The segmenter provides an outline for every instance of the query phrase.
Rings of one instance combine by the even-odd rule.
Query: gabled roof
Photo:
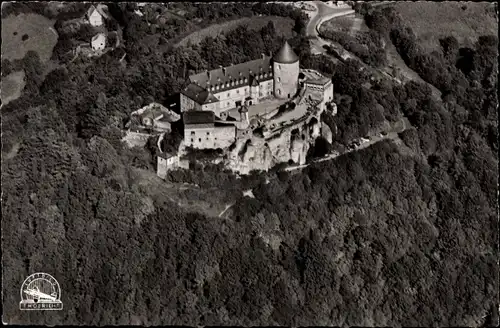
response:
[[[215,120],[215,113],[212,111],[189,111],[183,113],[183,121],[185,125],[190,124],[214,124]]]
[[[251,86],[258,86],[259,84],[258,80],[253,74],[250,78],[251,82]]]
[[[193,83],[191,83],[185,88],[180,92],[197,103],[201,105],[211,103],[218,102],[218,100],[211,92],[200,86]]]
[[[263,56],[262,58],[234,65],[222,68],[215,69],[189,76],[189,80],[202,88],[209,88],[217,86],[220,88],[209,91],[216,93],[236,88],[237,87],[247,86],[251,83],[250,79],[253,74],[258,78],[258,81],[265,81],[273,79],[273,70],[270,56]]]
[[[278,63],[283,63],[285,64],[298,62],[299,58],[288,43],[286,40],[285,43],[282,47],[275,55],[273,58],[274,61]]]
[[[96,11],[102,16],[105,18],[109,18],[108,14],[107,13],[107,6],[102,4],[98,4],[97,6],[91,5],[87,12],[87,16],[89,17]]]
[[[178,155],[173,153],[167,152],[163,152],[159,154],[158,153],[158,157],[160,157],[166,159],[168,159],[176,156]]]

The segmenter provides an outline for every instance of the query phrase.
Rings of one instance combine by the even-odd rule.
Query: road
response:
[[[332,18],[337,17],[348,15],[354,13],[354,10],[350,6],[346,6],[332,7],[327,5],[320,1],[313,1],[312,4],[318,9],[313,12],[306,28],[306,35],[312,37],[311,41],[311,50],[312,54],[326,54],[326,51],[323,47],[323,45],[329,45],[329,42],[326,41],[318,36],[318,30],[322,23]]]
[[[357,148],[351,150],[347,150],[341,153],[335,152],[319,159],[317,159],[310,163],[302,165],[289,167],[284,169],[284,171],[292,171],[302,169],[307,167],[312,164],[326,161],[334,159],[342,155],[355,151],[366,148],[376,143],[380,142],[384,140],[396,140],[399,138],[398,134],[402,132],[411,127],[407,118],[405,117],[400,120],[401,126],[399,129],[394,129],[385,136],[376,135],[371,137],[369,141],[361,143]]]
[[[349,6],[329,6],[321,1],[314,1],[310,3],[315,6],[317,10],[311,13],[310,19],[306,28],[306,35],[311,37],[311,54],[327,54],[325,49],[322,47],[325,45],[329,45],[330,42],[319,37],[318,32],[321,24],[333,18],[338,17],[354,14],[356,12]],[[376,6],[385,5],[391,3],[391,1],[386,1],[382,2],[374,3],[370,4],[374,7]]]

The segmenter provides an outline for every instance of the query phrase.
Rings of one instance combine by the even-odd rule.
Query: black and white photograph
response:
[[[1,3],[1,172],[2,324],[14,326],[58,326],[313,327],[499,327],[500,298],[498,78],[498,3],[494,1],[207,1],[151,2],[9,1]]]

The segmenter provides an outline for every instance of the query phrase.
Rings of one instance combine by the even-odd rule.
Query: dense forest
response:
[[[11,323],[113,325],[117,324],[190,325],[460,326],[491,326],[498,322],[498,240],[497,185],[498,177],[497,86],[497,36],[483,36],[474,47],[463,50],[452,37],[442,40],[443,51],[429,55],[421,53],[409,29],[401,29],[396,15],[388,9],[367,14],[368,26],[395,45],[410,67],[443,92],[443,99],[434,99],[428,86],[412,82],[398,86],[382,81],[369,88],[362,87],[370,78],[354,61],[335,66],[325,56],[311,56],[301,23],[291,43],[305,67],[318,69],[333,78],[338,112],[332,123],[339,129],[334,141],[342,144],[387,120],[394,121],[405,115],[415,127],[400,134],[401,143],[387,141],[292,174],[278,171],[238,178],[217,166],[176,172],[171,179],[225,190],[217,197],[235,202],[227,218],[187,212],[166,198],[150,197],[141,183],[140,169],[155,169],[147,149],[128,149],[121,141],[123,124],[130,112],[154,100],[164,102],[184,85],[188,73],[232,62],[242,62],[278,49],[283,41],[274,33],[272,23],[256,32],[238,28],[224,37],[205,39],[201,44],[182,47],[161,46],[163,41],[124,5],[109,8],[124,32],[125,48],[94,59],[59,60],[63,65],[43,77],[44,68],[35,52],[30,52],[19,62],[2,61],[2,68],[25,69],[27,82],[23,95],[2,108],[2,224],[4,321]],[[19,287],[29,274],[40,271],[52,274],[61,285],[64,310],[48,314],[38,311],[19,311]],[[221,18],[222,10],[203,5],[192,14]],[[275,15],[280,5],[257,4],[252,10]],[[281,9],[285,13],[301,21],[295,10]],[[253,189],[254,198],[240,196],[247,189]],[[127,54],[126,64],[119,62],[124,50]],[[432,71],[422,62],[438,65]]]

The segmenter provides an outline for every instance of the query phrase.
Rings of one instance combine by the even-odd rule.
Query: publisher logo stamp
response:
[[[26,278],[21,287],[21,295],[20,310],[63,310],[63,304],[60,299],[61,295],[61,292],[59,284],[55,278],[48,274],[44,273],[34,273]]]

